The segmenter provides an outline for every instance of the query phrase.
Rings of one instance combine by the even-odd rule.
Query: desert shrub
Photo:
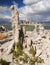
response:
[[[16,48],[13,53],[15,57],[18,57],[23,54],[23,50],[22,52],[23,47],[20,40],[19,39],[18,43],[14,43],[16,44]]]
[[[9,65],[9,62],[6,61],[2,59],[0,59],[0,64],[3,65]]]
[[[39,56],[36,56],[36,46],[34,50],[34,48],[33,45],[32,48],[31,46],[29,52],[33,57],[28,59],[31,61],[29,62],[35,65],[36,61],[37,63],[41,63],[45,61],[43,59],[39,57],[41,54]]]
[[[30,48],[29,53],[33,55],[31,56],[35,56],[36,52],[36,51],[33,46],[31,47]]]
[[[42,36],[42,38],[46,38],[46,36]]]
[[[16,58],[22,55],[23,53],[23,51],[19,49],[18,49],[13,52],[13,53]]]
[[[28,63],[28,58],[29,58],[27,54],[24,52],[23,55],[23,61],[24,63]]]
[[[43,61],[44,60],[39,57],[40,55],[36,57],[36,48],[35,46],[35,50],[33,46],[30,47],[29,54],[33,55],[31,56],[33,57],[29,57],[29,55],[25,52],[23,51],[20,41],[19,41],[16,46],[17,46],[16,50],[14,50],[14,55],[17,60],[16,63],[18,60],[19,65],[20,65],[19,59],[21,61],[23,61],[23,63],[28,63],[29,61],[30,64],[34,64],[35,65],[36,61],[38,63],[42,63]]]
[[[22,51],[23,47],[21,42],[20,39],[16,45],[17,49],[21,49]]]

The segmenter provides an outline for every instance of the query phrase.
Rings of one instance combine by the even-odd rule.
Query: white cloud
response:
[[[11,2],[14,4],[12,5],[16,5],[15,6],[18,10],[18,5],[15,1]]]
[[[20,20],[25,20],[26,19],[26,15],[20,13],[19,16]]]
[[[22,19],[23,17],[24,19],[28,18],[30,20],[38,21],[49,20],[50,16],[50,0],[23,0],[23,3],[26,4],[24,7],[19,8],[19,13],[22,15],[18,16]],[[35,2],[36,2],[36,3],[35,4]],[[30,6],[30,4],[31,4],[31,5]],[[49,16],[48,17],[48,15],[49,15]]]
[[[34,6],[34,4],[31,6],[35,8],[32,10],[36,10],[37,12],[40,11],[46,11],[49,7],[50,9],[50,4],[49,0],[47,1],[48,0],[45,0],[41,1],[35,4]]]
[[[11,16],[5,15],[0,14],[0,18],[5,19],[11,19]]]
[[[5,11],[10,11],[8,7],[6,6],[0,6],[0,18],[5,19],[11,19],[11,16],[8,15],[10,14]]]
[[[4,18],[9,19],[11,19],[11,16],[9,16],[5,15]]]
[[[0,7],[0,11],[7,10],[9,8],[1,6]]]
[[[27,15],[29,13],[33,13],[33,9],[31,7],[27,6],[21,8],[19,8],[19,12],[20,12]]]
[[[34,4],[28,5],[28,4],[24,7],[23,8],[24,12],[26,9],[29,13],[29,9],[32,13],[32,9],[34,14],[35,13],[41,11],[45,11],[50,8],[50,0],[40,0],[42,1],[37,0],[38,1],[35,5],[33,1],[32,3]],[[29,0],[27,1],[31,3],[31,1]],[[36,0],[34,0],[32,0],[34,1]],[[26,0],[24,0],[24,1],[25,1]]]
[[[23,3],[29,5],[36,3],[42,0],[23,0]]]

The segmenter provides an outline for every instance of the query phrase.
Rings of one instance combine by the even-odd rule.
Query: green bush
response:
[[[13,54],[16,58],[22,55],[23,53],[23,51],[19,49],[18,49],[14,51]]]
[[[23,50],[22,52],[23,47],[20,40],[19,40],[17,44],[15,43],[16,44],[16,48],[13,53],[15,57],[18,57],[23,54]]]
[[[29,61],[30,64],[34,64],[35,65],[36,61],[38,63],[42,63],[43,62],[43,58],[42,60],[38,55],[36,58],[36,48],[35,46],[35,50],[33,46],[31,46],[29,52],[32,56],[32,58],[29,57],[28,54],[23,51],[22,45],[20,41],[19,41],[16,46],[17,46],[16,51],[15,49],[13,53],[15,57],[17,60],[23,61],[23,63],[28,63]],[[20,65],[20,62],[19,63]]]
[[[28,58],[29,58],[27,54],[25,53],[23,53],[23,62],[26,63],[28,62]]]
[[[32,56],[35,56],[36,52],[36,49],[35,51],[33,46],[32,46],[29,51],[30,54],[32,54]]]
[[[39,57],[33,57],[35,58],[30,58],[30,63],[35,64],[37,61],[37,63],[41,63],[45,61]]]
[[[21,41],[19,40],[17,44],[16,45],[17,49],[18,49],[22,50],[23,48]]]
[[[0,59],[0,64],[3,65],[9,65],[9,62],[6,61],[2,59]]]
[[[42,38],[46,38],[46,36],[42,36]]]
[[[38,56],[36,58],[35,54],[36,56],[36,46],[34,50],[34,48],[33,45],[32,48],[31,46],[29,52],[33,57],[28,59],[31,61],[29,62],[35,65],[36,61],[37,63],[41,63],[45,61]]]

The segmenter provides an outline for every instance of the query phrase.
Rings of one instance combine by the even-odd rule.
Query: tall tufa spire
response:
[[[19,14],[15,6],[13,4],[10,8],[12,13],[12,26],[13,32],[14,42],[17,43],[18,41],[19,34],[18,27],[19,18]]]

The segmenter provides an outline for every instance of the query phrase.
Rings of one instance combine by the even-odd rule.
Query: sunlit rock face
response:
[[[49,63],[50,59],[50,30],[45,30],[43,26],[40,24],[39,25],[39,26],[35,28],[35,29],[31,34],[30,32],[31,36],[29,34],[29,32],[27,32],[28,34],[26,35],[30,37],[28,37],[27,36],[26,42],[27,46],[27,50],[28,50],[31,43],[31,39],[33,43],[33,44],[31,45],[36,46],[37,52],[36,56],[37,56],[41,53],[40,57],[44,59],[44,63],[40,64],[37,65],[50,65],[50,61]]]
[[[5,27],[0,25],[0,32],[5,32],[6,30],[6,28]]]
[[[35,31],[37,34],[41,34],[42,35],[44,31],[44,29],[43,25],[39,23],[38,25],[38,22],[35,26]]]
[[[19,34],[18,27],[19,18],[19,14],[15,6],[13,4],[10,8],[12,13],[12,28],[13,30],[14,42],[18,43],[16,42],[18,42],[18,38]]]
[[[39,31],[44,33],[38,35],[34,33],[34,35],[35,37],[36,36],[33,42],[35,43],[37,50],[37,54],[38,52],[37,56],[40,52],[42,52],[41,56],[44,60],[44,64],[41,65],[50,65],[50,61],[49,63],[50,57],[50,43],[49,36],[48,32],[50,31],[46,30],[42,31],[44,30]],[[32,41],[33,39],[34,38],[33,36]],[[47,35],[46,33],[47,31]]]

